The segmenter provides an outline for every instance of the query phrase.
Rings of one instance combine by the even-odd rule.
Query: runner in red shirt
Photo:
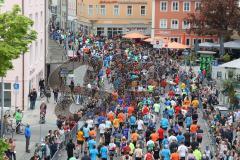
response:
[[[174,109],[175,110],[175,114],[176,116],[180,113],[181,109],[182,108],[178,105],[176,105]]]
[[[148,106],[144,106],[142,110],[143,115],[145,115],[149,113],[149,110]]]
[[[157,132],[158,132],[159,138],[159,146],[163,145],[162,144],[162,140],[164,139],[164,130],[160,127]]]

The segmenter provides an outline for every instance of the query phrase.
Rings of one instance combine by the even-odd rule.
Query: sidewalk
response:
[[[28,109],[24,111],[23,120],[22,122],[24,125],[29,124],[31,129],[32,135],[30,141],[30,149],[31,153],[26,153],[25,150],[25,139],[24,135],[18,135],[14,134],[13,140],[14,138],[16,145],[16,150],[17,160],[28,160],[33,156],[35,148],[35,144],[40,142],[41,139],[45,137],[48,133],[49,130],[53,130],[57,128],[56,123],[56,117],[54,111],[56,103],[55,105],[53,102],[53,96],[52,94],[50,101],[50,103],[47,103],[47,107],[46,122],[47,123],[39,125],[39,115],[40,111],[39,106],[40,108],[41,101],[39,98],[36,103],[36,107],[34,110],[30,110]]]

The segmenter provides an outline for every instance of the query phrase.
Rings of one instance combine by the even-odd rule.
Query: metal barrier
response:
[[[76,141],[76,137],[78,129],[78,124],[76,124],[72,129],[72,130],[66,133],[65,132],[64,139],[60,144],[58,149],[55,153],[51,159],[52,160],[57,160],[61,159],[62,155],[61,153],[65,150],[66,143],[67,144],[70,140],[71,139],[72,139],[74,143]]]

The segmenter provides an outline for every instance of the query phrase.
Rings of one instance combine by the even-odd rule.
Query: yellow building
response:
[[[110,37],[117,34],[122,34],[131,31],[136,31],[142,32],[146,34],[150,34],[151,28],[151,13],[152,15],[151,6],[151,0],[77,0],[77,16],[78,20],[77,24],[79,28],[86,32],[90,32],[96,34],[102,34]]]

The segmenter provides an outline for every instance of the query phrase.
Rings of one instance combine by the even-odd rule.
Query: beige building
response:
[[[131,31],[136,30],[145,34],[150,34],[151,28],[151,13],[152,15],[151,6],[151,0],[77,0],[77,27],[86,33],[90,32],[96,34],[103,34],[110,37],[117,34],[122,34]]]

